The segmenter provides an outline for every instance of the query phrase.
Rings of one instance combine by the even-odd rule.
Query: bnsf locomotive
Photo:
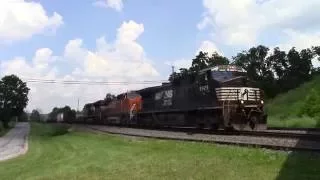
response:
[[[244,70],[236,66],[226,65],[205,69],[199,72],[194,76],[187,76],[178,80],[174,80],[170,83],[164,83],[160,86],[146,88],[121,94],[112,99],[105,100],[101,100],[91,104],[87,104],[84,108],[84,113],[82,120],[88,123],[109,124],[146,126],[170,126],[208,128],[214,129],[223,128],[223,129],[252,130],[265,129],[267,116],[264,112],[264,108],[263,93],[261,89],[255,87],[253,82],[248,79]]]

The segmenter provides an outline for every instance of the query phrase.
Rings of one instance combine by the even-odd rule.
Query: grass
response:
[[[303,117],[293,116],[289,117],[281,118],[281,116],[270,116],[272,117],[268,117],[268,126],[271,127],[280,127],[299,128],[312,128],[317,127],[315,128],[320,128],[319,120],[317,120],[317,119],[305,116]]]
[[[56,129],[55,125],[36,124],[32,124],[32,130],[30,136],[29,150],[26,155],[4,162],[0,162],[0,177],[7,180],[16,179],[26,180],[49,179],[93,179],[196,179],[306,179],[320,179],[320,173],[317,168],[320,166],[320,155],[306,153],[290,154],[283,152],[279,152],[253,148],[244,148],[232,146],[225,146],[201,143],[183,142],[118,137],[109,135],[80,132],[68,132],[65,128],[60,126]]]
[[[306,95],[310,93],[312,89],[316,90],[316,91],[320,92],[320,76],[316,76],[310,81],[302,85],[301,86],[286,93],[279,95],[273,99],[268,101],[266,108],[268,115],[268,125],[272,127],[316,127],[320,128],[320,117],[313,117],[315,118],[307,117],[298,117],[298,113],[304,105],[304,100],[305,102]]]

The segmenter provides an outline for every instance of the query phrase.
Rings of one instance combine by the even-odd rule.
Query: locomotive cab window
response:
[[[233,74],[232,76],[232,72],[228,71],[212,71],[211,74],[213,79],[215,79],[217,81],[224,81],[232,78]]]

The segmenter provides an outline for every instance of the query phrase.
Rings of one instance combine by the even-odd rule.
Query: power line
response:
[[[152,80],[146,81],[148,80],[142,81],[88,81],[70,80],[63,80],[45,79],[41,79],[33,78],[27,79],[29,78],[23,78],[24,81],[31,83],[39,83],[54,84],[58,84],[77,85],[82,85],[80,84],[87,85],[121,85],[140,84],[149,84],[162,83],[169,82],[166,80]]]

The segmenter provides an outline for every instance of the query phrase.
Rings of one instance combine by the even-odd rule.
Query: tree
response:
[[[215,52],[211,55],[212,56],[208,58],[207,62],[206,62],[208,67],[211,67],[221,65],[228,65],[229,63],[229,62],[228,58],[225,57],[220,55],[216,52]]]
[[[268,58],[268,60],[271,64],[272,68],[275,72],[277,76],[277,79],[281,80],[286,74],[286,72],[289,66],[286,52],[285,51],[281,51],[280,48],[276,47],[277,48],[274,48],[273,54],[271,54]]]
[[[54,107],[50,113],[49,113],[48,117],[48,121],[56,121],[57,119],[57,115],[62,112],[62,108]]]
[[[72,122],[76,117],[76,111],[71,109],[69,106],[66,106],[62,108],[54,107],[52,111],[52,112],[49,113],[49,116],[48,121],[52,121],[53,122],[57,121],[57,118],[58,114],[62,113],[63,115],[63,117],[64,121],[68,122]]]
[[[311,62],[316,56],[320,62],[320,46],[317,46],[297,51],[293,46],[288,53],[281,51],[279,47],[274,48],[272,53],[269,53],[269,48],[260,44],[259,46],[253,47],[248,50],[240,52],[236,56],[232,57],[233,61],[232,64],[239,66],[246,70],[248,78],[254,81],[259,88],[263,89],[267,97],[273,97],[280,93],[282,93],[294,88],[307,81],[310,80],[313,75],[320,74],[320,68],[314,68]],[[200,51],[192,61],[192,66],[188,69],[180,69],[180,72],[175,72],[170,75],[169,81],[173,83],[180,83],[184,81],[189,82],[193,82],[194,78],[200,70],[219,65],[227,65],[231,63],[228,58],[222,56],[215,52],[210,56],[205,52]]]
[[[30,117],[30,120],[36,122],[40,122],[41,120],[41,116],[38,110],[32,110]]]
[[[229,60],[225,57],[220,55],[216,52],[214,52],[210,57],[207,52],[200,51],[192,61],[192,64],[190,68],[179,68],[180,72],[173,72],[169,77],[169,81],[172,82],[179,83],[183,81],[187,81],[189,82],[194,80],[195,76],[196,73],[203,69],[219,65],[225,65],[229,64]]]
[[[209,53],[205,52],[200,51],[198,55],[193,59],[192,60],[192,65],[189,70],[196,72],[197,72],[208,67],[207,64],[209,57],[208,58],[208,54]]]
[[[314,53],[309,49],[304,49],[299,52],[293,47],[294,48],[291,48],[287,55],[288,62],[289,66],[286,73],[284,78],[283,78],[286,83],[285,84],[286,86],[284,90],[286,91],[297,87],[301,84],[307,81],[311,78],[312,62],[310,61],[314,58]]]
[[[13,75],[9,75],[2,78],[0,82],[0,113],[1,121],[2,121],[5,128],[8,128],[8,124],[10,120],[12,117],[21,115],[28,102],[28,95],[29,89],[26,84],[26,83],[19,79],[17,76]]]
[[[233,57],[234,61],[233,63],[236,65],[241,67],[245,69],[249,78],[257,82],[257,85],[264,90],[266,95],[270,97],[274,97],[278,92],[277,93],[276,83],[272,67],[272,61],[273,59],[268,57],[269,48],[265,47],[266,46],[258,45],[260,46],[250,48],[248,51],[244,51],[242,52],[237,54],[237,56]]]
[[[316,54],[318,57],[319,62],[320,60],[320,46],[314,46],[313,45],[312,50],[315,56]]]
[[[76,116],[76,111],[71,109],[69,106],[64,106],[66,107],[62,108],[61,113],[63,113],[63,117],[64,121],[69,122],[73,122],[75,120]]]
[[[315,56],[320,63],[320,46],[314,46],[310,49],[312,49],[314,56],[314,58]],[[313,67],[312,71],[312,75],[319,75],[320,73],[320,67]]]
[[[105,99],[103,99],[107,102],[111,102],[115,97],[116,99],[116,96],[110,93],[107,93]]]
[[[29,118],[28,113],[24,111],[18,118],[18,121],[21,122],[27,122]]]
[[[256,80],[258,81],[263,79],[264,77],[269,78],[270,74],[271,66],[270,62],[266,59],[269,50],[270,49],[264,46],[260,45],[259,46],[250,48],[248,51],[243,51],[242,53],[238,53],[237,56],[233,57],[234,61],[234,64],[239,66],[243,68],[247,71],[248,75],[251,79]]]

